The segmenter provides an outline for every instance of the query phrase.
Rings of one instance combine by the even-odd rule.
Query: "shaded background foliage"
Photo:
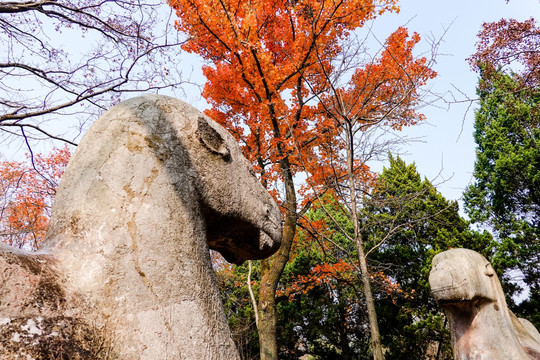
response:
[[[469,223],[460,216],[456,202],[447,201],[428,180],[421,178],[413,164],[408,165],[398,157],[390,156],[389,166],[382,171],[372,194],[366,197],[362,215],[363,229],[379,319],[382,342],[386,359],[402,359],[409,356],[425,359],[452,359],[450,335],[445,323],[445,317],[431,296],[428,279],[432,259],[435,254],[453,247],[470,247],[490,258],[493,253],[493,239],[489,233],[472,231]],[[279,357],[285,359],[295,359],[308,354],[315,359],[372,359],[368,322],[361,282],[358,275],[355,245],[341,233],[342,229],[353,232],[347,209],[330,194],[323,197],[305,216],[294,242],[290,261],[286,266],[278,288],[277,299]],[[235,291],[244,295],[244,305],[250,308],[245,281]],[[226,276],[239,276],[245,278],[246,268],[236,267],[236,271]],[[253,342],[243,353],[257,353]],[[228,298],[223,298],[227,307],[235,307]],[[241,322],[236,319],[232,323],[233,329]],[[235,317],[247,315],[234,311]]]

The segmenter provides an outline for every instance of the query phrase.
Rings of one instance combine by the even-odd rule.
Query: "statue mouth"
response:
[[[450,285],[437,287],[431,289],[433,295],[436,300],[441,306],[450,305],[460,305],[472,303],[477,304],[487,302],[491,302],[494,300],[484,296],[470,288],[470,284],[465,280],[464,281]]]
[[[281,244],[281,228],[270,223],[262,229],[248,222],[230,218],[224,218],[208,227],[207,228],[207,240],[209,248],[220,252],[225,259],[229,262],[239,265],[248,260],[257,260],[269,257],[277,251]]]
[[[438,304],[442,307],[448,309],[452,308],[457,309],[464,314],[469,313],[473,314],[477,312],[481,308],[485,307],[487,305],[495,302],[494,300],[478,295],[476,295],[469,299],[441,299],[437,300]]]
[[[434,295],[439,293],[443,293],[457,290],[462,288],[467,284],[467,280],[465,279],[462,281],[457,283],[453,283],[448,285],[443,285],[435,287],[432,287],[431,290]]]
[[[433,296],[437,301],[440,305],[456,304],[471,301],[475,295],[473,291],[471,291],[469,282],[465,279],[457,282],[453,282],[449,284],[440,284],[434,288],[432,285],[431,290]]]
[[[262,258],[268,257],[276,252],[279,248],[281,244],[281,234],[278,236],[270,234],[264,230],[260,230],[259,239],[259,249]]]

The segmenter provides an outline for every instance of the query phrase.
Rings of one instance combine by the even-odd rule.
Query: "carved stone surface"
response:
[[[30,254],[2,246],[0,252],[0,358],[43,359],[54,358],[55,351],[69,351],[69,359],[237,359],[238,355],[230,334],[220,299],[208,251],[209,247],[219,251],[231,262],[240,263],[246,260],[266,257],[277,251],[281,238],[281,218],[277,205],[254,176],[249,163],[242,155],[233,137],[221,127],[187,104],[169,97],[150,95],[125,101],[106,112],[85,135],[66,170],[56,197],[48,235],[43,250],[38,254]]]
[[[436,255],[433,259],[432,269],[429,277],[432,293],[439,304],[443,307],[448,318],[451,329],[454,355],[455,360],[471,360],[475,359],[496,360],[517,360],[540,359],[540,336],[532,324],[524,319],[519,319],[508,309],[500,283],[496,274],[488,261],[481,255],[471,250],[465,249],[452,249]]]

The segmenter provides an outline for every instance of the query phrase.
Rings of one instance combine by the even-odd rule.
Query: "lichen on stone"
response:
[[[0,324],[0,359],[54,360],[58,359],[81,360],[85,359],[106,360],[118,359],[118,356],[114,353],[112,345],[105,335],[104,330],[99,330],[79,319],[71,317],[56,316],[54,317],[22,317],[10,319]]]

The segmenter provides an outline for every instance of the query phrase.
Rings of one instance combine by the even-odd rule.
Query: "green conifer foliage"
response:
[[[476,112],[474,138],[477,145],[473,184],[469,186],[464,197],[467,212],[472,220],[492,230],[498,241],[492,261],[502,279],[504,289],[511,307],[513,307],[512,295],[518,295],[522,289],[529,289],[529,295],[521,305],[513,310],[534,322],[538,328],[540,324],[540,151],[540,91],[536,88],[521,87],[518,75],[499,73],[486,79],[481,78],[479,86],[480,106]]]
[[[427,354],[442,359],[451,359],[449,332],[445,327],[444,316],[431,295],[428,279],[432,259],[435,254],[453,247],[464,247],[476,250],[488,255],[491,236],[487,233],[479,233],[470,230],[468,222],[459,215],[457,202],[446,200],[427,179],[422,180],[414,164],[408,165],[399,157],[390,156],[390,166],[384,169],[379,178],[379,185],[366,203],[363,229],[368,240],[367,249],[373,249],[368,258],[372,267],[376,267],[396,285],[392,294],[380,293],[377,303],[383,337],[383,343],[387,349],[386,359],[401,359],[414,354],[414,358],[425,358]]]
[[[490,234],[471,231],[468,222],[459,215],[457,202],[447,201],[429,181],[419,175],[414,165],[407,165],[402,159],[390,156],[390,166],[382,171],[374,191],[362,200],[361,226],[368,260],[382,339],[386,359],[424,358],[428,355],[440,359],[451,359],[450,338],[443,313],[432,297],[428,281],[432,258],[437,253],[453,247],[468,247],[490,257],[492,238]],[[350,215],[337,199],[328,195],[306,215],[308,222],[319,226],[318,234],[309,233],[308,229],[298,229],[291,262],[287,265],[280,286],[283,295],[278,298],[278,318],[280,359],[296,359],[308,353],[315,359],[371,359],[367,315],[358,269],[354,267],[358,260],[355,247],[341,232],[353,233]]]

